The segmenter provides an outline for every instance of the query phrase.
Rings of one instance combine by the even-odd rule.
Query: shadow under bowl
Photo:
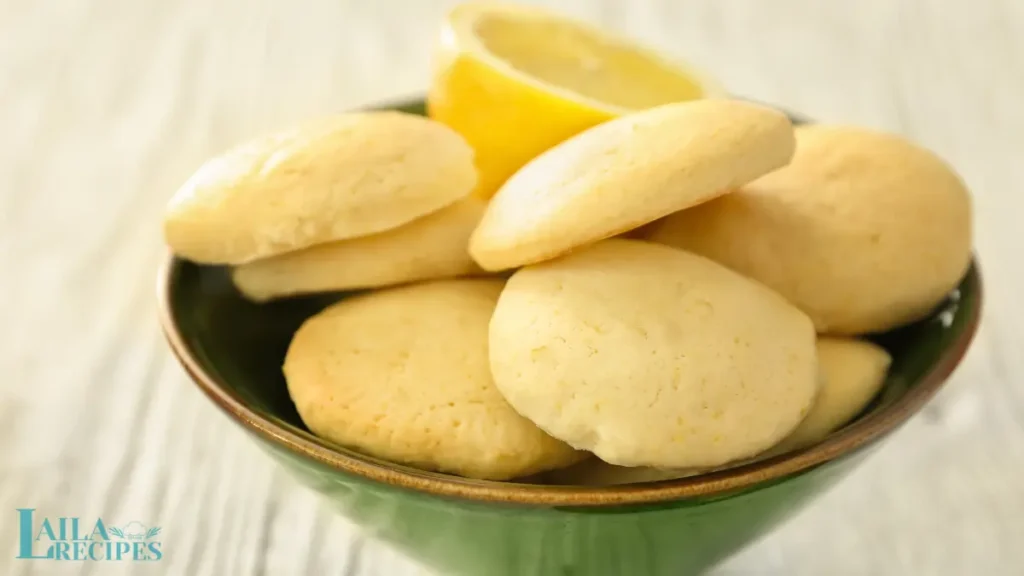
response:
[[[980,319],[982,288],[976,261],[960,284],[930,316],[918,323],[872,338],[891,352],[894,361],[883,391],[859,417],[816,446],[710,474],[660,482],[607,487],[551,486],[480,481],[418,470],[369,457],[317,438],[305,428],[287,393],[281,367],[290,338],[304,320],[345,295],[335,294],[256,304],[243,299],[232,284],[226,267],[201,266],[169,256],[161,270],[158,287],[161,321],[171,349],[200,389],[267,452],[303,483],[320,493],[368,534],[380,538],[439,573],[472,576],[681,576],[706,570],[776,525],[848,472],[873,448],[922,408],[948,378],[967,351]],[[423,113],[421,100],[388,107]]]

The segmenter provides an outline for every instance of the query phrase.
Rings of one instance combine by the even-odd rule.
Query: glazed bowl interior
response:
[[[596,506],[651,503],[697,496],[711,496],[794,475],[861,449],[891,432],[916,412],[936,392],[962,358],[976,330],[981,308],[981,283],[975,262],[960,284],[928,318],[907,327],[871,338],[889,350],[895,360],[883,391],[858,418],[814,447],[705,475],[659,482],[609,487],[582,487],[479,481],[421,471],[369,457],[317,438],[304,426],[289,397],[280,367],[291,337],[304,320],[346,294],[330,294],[257,304],[245,300],[234,287],[225,267],[198,265],[168,256],[161,273],[159,289],[162,323],[172,349],[203,392],[242,426],[276,447],[350,475],[433,494],[479,501],[566,506]],[[413,102],[390,107],[422,114],[422,102]]]

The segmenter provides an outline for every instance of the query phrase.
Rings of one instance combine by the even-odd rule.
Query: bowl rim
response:
[[[580,486],[558,486],[475,480],[409,468],[395,464],[377,462],[333,448],[327,442],[305,437],[285,428],[247,406],[242,398],[205,370],[186,344],[174,314],[172,281],[184,261],[168,253],[160,267],[157,284],[160,324],[171,350],[192,380],[208,398],[245,430],[288,451],[338,471],[395,487],[458,500],[516,505],[571,507],[600,507],[654,504],[697,498],[713,497],[775,481],[807,471],[853,453],[896,430],[930,400],[962,361],[977,331],[981,315],[983,296],[981,276],[976,257],[972,256],[970,268],[961,282],[975,283],[973,306],[966,310],[967,324],[917,384],[892,404],[851,423],[817,444],[807,448],[701,475],[657,482],[598,487]]]

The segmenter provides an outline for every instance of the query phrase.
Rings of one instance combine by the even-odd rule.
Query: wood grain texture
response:
[[[379,544],[361,539],[351,525],[319,507],[315,496],[291,482],[192,387],[164,347],[154,316],[153,277],[162,249],[158,224],[164,201],[203,159],[246,137],[293,120],[423,90],[436,24],[450,1],[314,0],[293,3],[249,0],[0,0],[0,441],[0,575],[94,574],[407,576],[418,573],[415,566]],[[940,397],[851,477],[780,529],[721,566],[716,575],[1014,575],[1024,573],[1024,393],[1022,240],[1024,109],[1024,5],[1019,0],[943,1],[688,0],[566,1],[545,3],[634,36],[714,71],[732,91],[836,122],[853,122],[899,131],[938,151],[955,165],[976,193],[976,241],[986,279],[987,304],[984,322],[974,350]],[[36,507],[43,515],[90,516],[162,526],[166,559],[156,564],[63,564],[15,561],[17,507]]]

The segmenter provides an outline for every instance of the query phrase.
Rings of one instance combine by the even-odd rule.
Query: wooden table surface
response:
[[[165,200],[204,158],[241,139],[294,120],[422,90],[427,79],[430,43],[448,1],[312,0],[301,2],[238,0],[0,0],[0,364],[0,574],[316,575],[403,576],[418,573],[414,565],[381,545],[364,539],[283,474],[193,387],[166,350],[155,319],[154,273],[162,252],[159,221]],[[1018,0],[862,0],[858,2],[724,0],[549,1],[548,5],[622,31],[710,69],[734,92],[797,109],[822,120],[860,123],[901,132],[936,150],[956,165],[976,195],[976,242],[986,280],[987,311],[973,350],[941,396],[853,475],[773,534],[732,558],[715,575],[1005,576],[1024,574],[1024,323],[1022,256],[1024,191],[1024,4]],[[158,563],[17,561],[17,508],[35,508],[40,515],[131,520],[162,527],[164,558]]]

